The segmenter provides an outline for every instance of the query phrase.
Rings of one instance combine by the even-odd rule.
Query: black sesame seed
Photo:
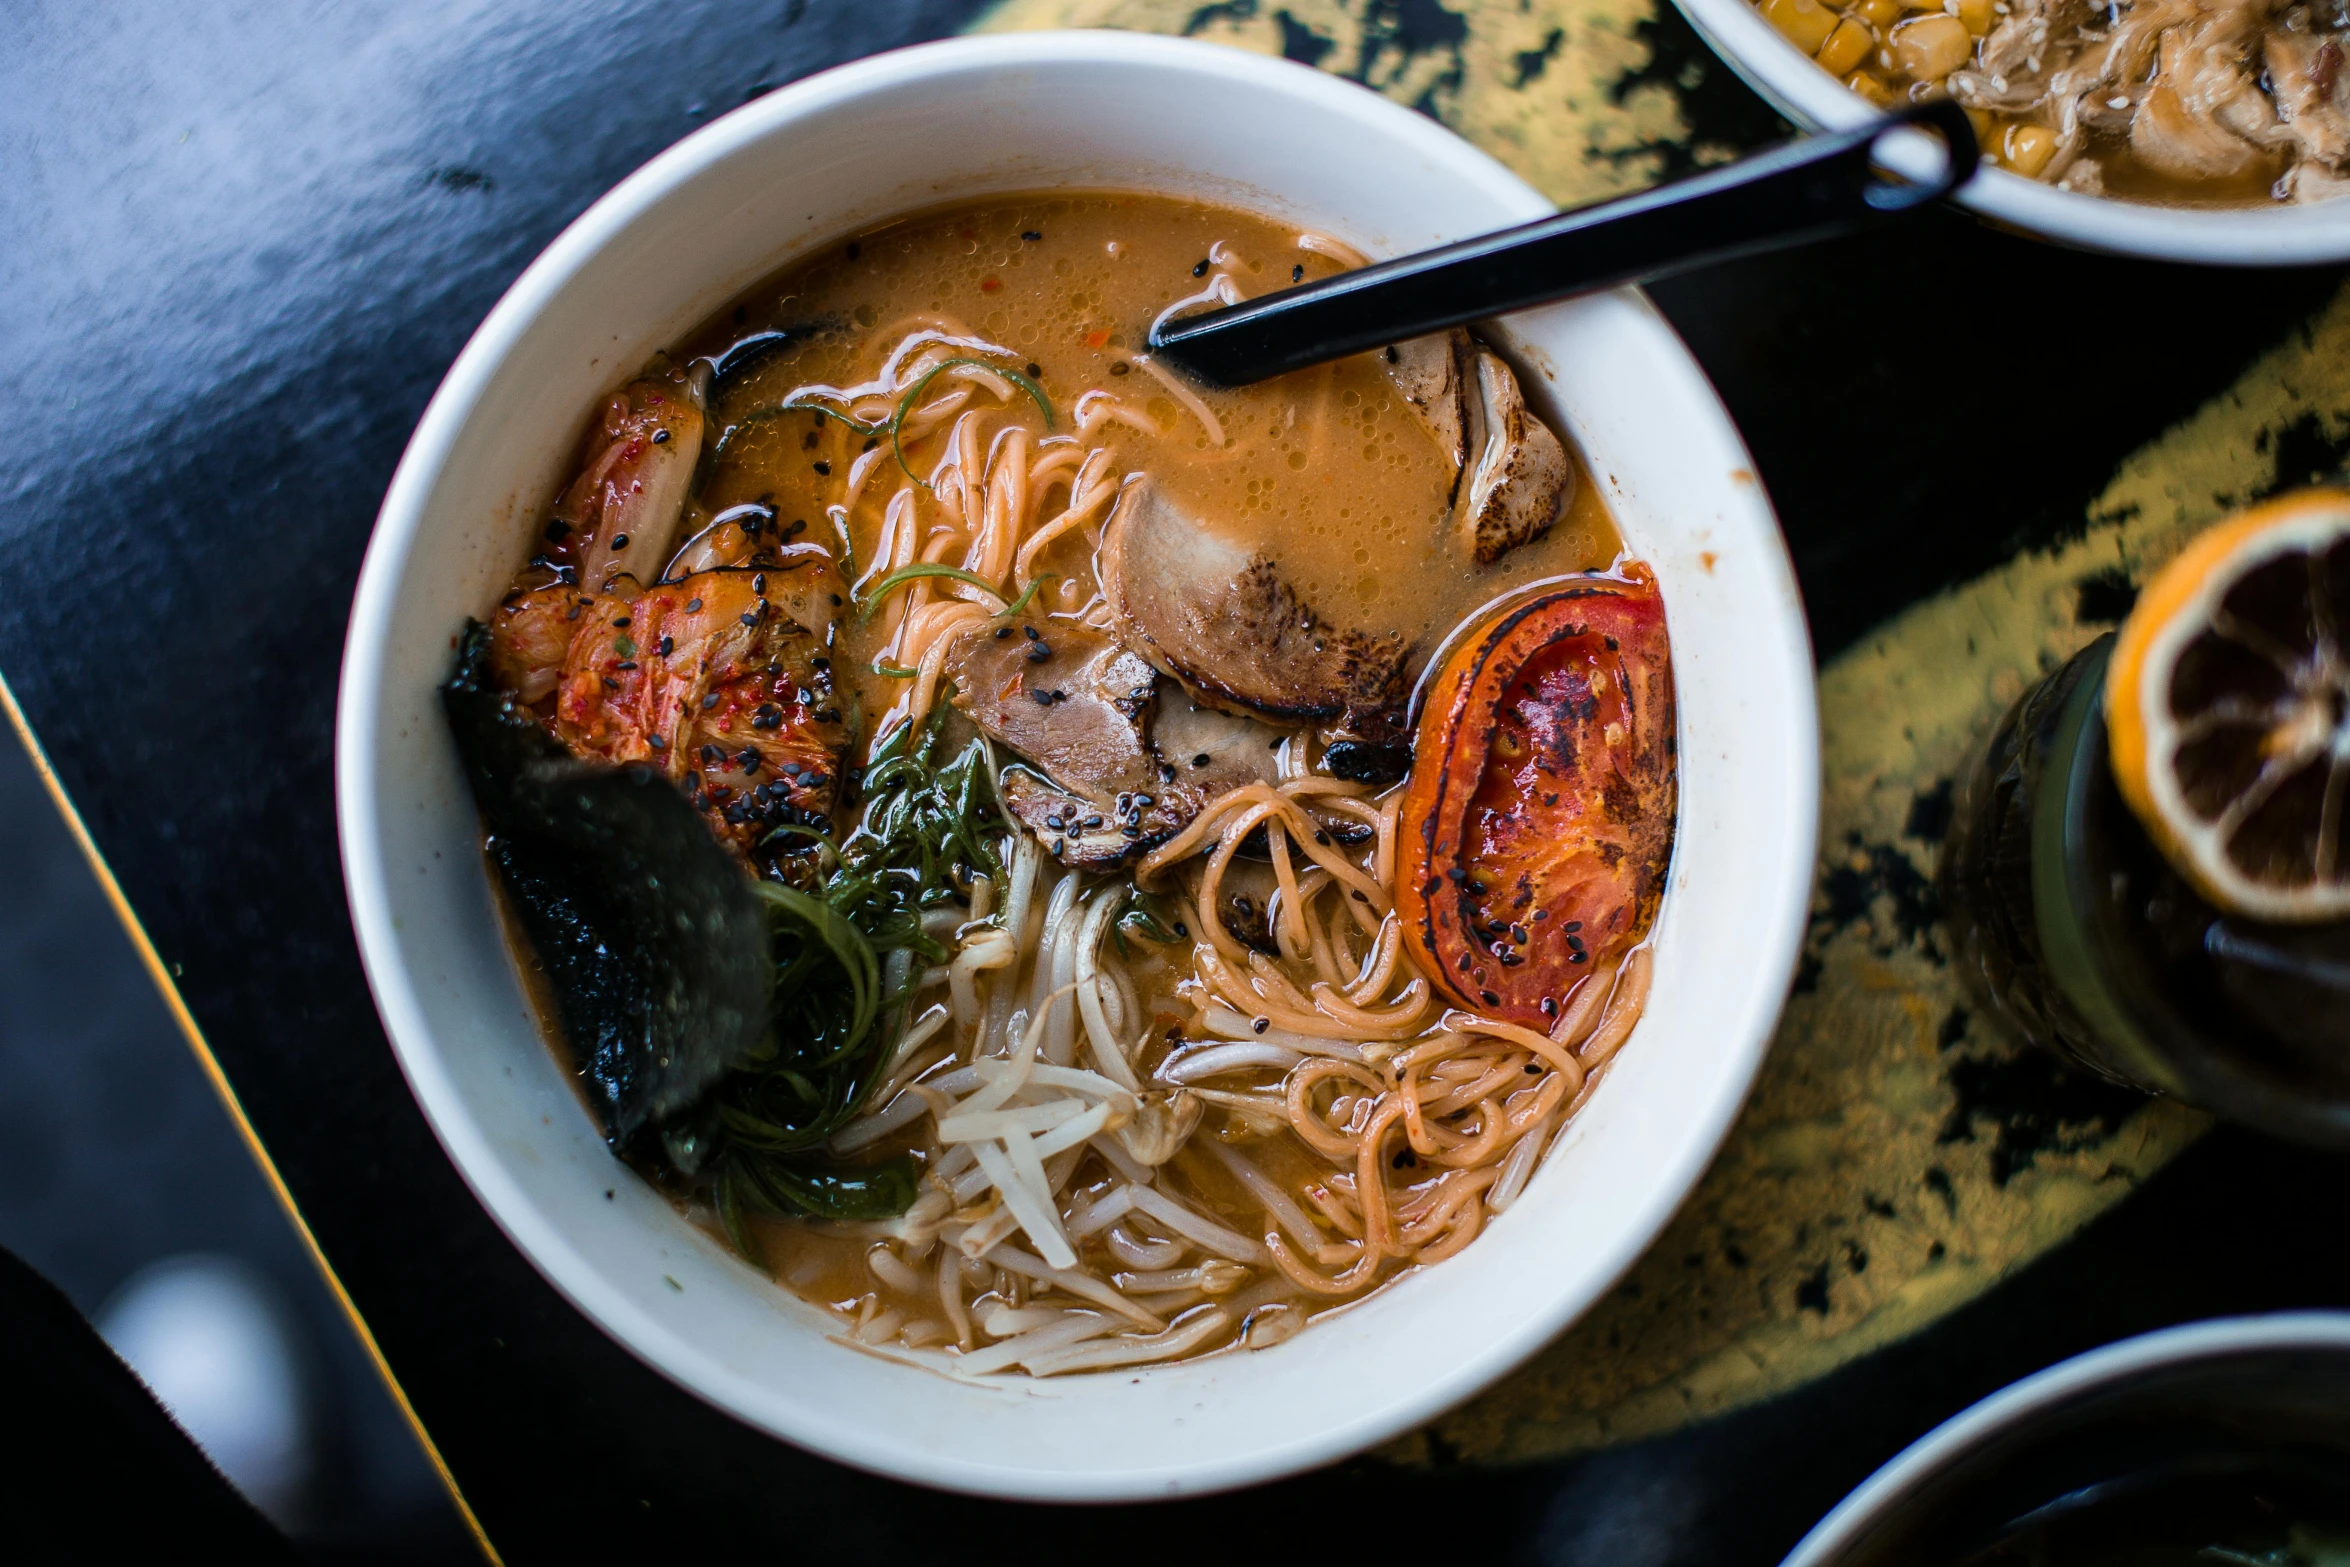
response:
[[[1030,230],[1022,232],[1020,236],[1023,241],[1032,243],[1039,242],[1044,238],[1041,232]]]
[[[766,578],[764,573],[759,573],[754,575],[752,586],[755,594],[763,597],[766,592]]]
[[[666,427],[655,430],[651,438],[652,443],[656,445],[665,444],[671,439],[671,433]]]
[[[1123,360],[1112,365],[1110,373],[1115,376],[1130,374],[1130,365]]]
[[[1269,1018],[1263,1017],[1258,1017],[1251,1020],[1251,1027],[1254,1032],[1261,1035],[1269,1029]]]
[[[1193,759],[1193,767],[1205,768],[1211,764],[1212,759],[1210,753],[1199,753]]]
[[[1209,259],[1203,259],[1192,268],[1192,275],[1196,278],[1204,277],[1207,273],[1211,264]]]
[[[688,602],[685,608],[688,613],[697,613],[703,608],[703,599],[696,597]]]
[[[1488,1006],[1496,1006],[1500,1004],[1498,996],[1490,990],[1480,990],[1479,994],[1483,1002]]]
[[[630,536],[625,533],[616,533],[612,540],[612,546],[616,551],[625,549],[628,545]]]
[[[1545,996],[1540,1003],[1540,1009],[1545,1017],[1556,1017],[1559,1010],[1556,999]]]
[[[1588,954],[1580,951],[1570,952],[1569,958],[1570,962],[1580,964],[1588,961]]]
[[[1064,852],[1065,844],[1065,839],[1056,838],[1053,843],[1051,852],[1058,858]]]
[[[639,667],[637,662],[633,660],[623,660],[615,666],[618,670],[625,671],[635,670]]]
[[[1026,374],[1033,380],[1041,380],[1044,372],[1039,364],[1032,362],[1026,366]]]
[[[665,750],[668,743],[664,737],[657,734],[647,736],[648,745],[655,750]]]
[[[831,472],[831,465],[828,460],[818,460],[812,465],[815,472],[820,476],[830,477]]]
[[[714,691],[705,694],[700,705],[705,712],[716,707],[722,699],[721,693]]]
[[[996,628],[993,634],[995,639],[1000,640],[1008,638],[1012,633],[1010,626]]]
[[[1051,650],[1047,645],[1041,642],[1036,642],[1029,647],[1026,655],[1027,661],[1033,664],[1040,664],[1049,660],[1051,656]]]
[[[602,680],[604,685],[607,689],[617,691],[622,683],[610,676],[603,676]]]
[[[1037,690],[1030,693],[1033,700],[1040,706],[1048,707],[1052,705],[1056,693],[1045,690]]]
[[[1579,920],[1572,920],[1565,923],[1563,929],[1570,933],[1579,932],[1583,927],[1583,923]]]
[[[658,652],[665,657],[671,655],[674,651],[674,637],[664,635],[658,642]]]
[[[1444,873],[1446,877],[1457,884],[1466,881],[1466,872],[1458,867],[1449,867]]]
[[[1089,816],[1079,825],[1082,830],[1090,831],[1098,829],[1104,825],[1104,817],[1098,813]]]

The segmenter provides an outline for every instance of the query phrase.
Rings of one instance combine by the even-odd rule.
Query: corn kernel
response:
[[[1995,0],[1948,0],[1947,10],[1958,17],[1970,35],[1979,38],[1985,36],[1996,22]]]
[[[1978,147],[1986,153],[1995,153],[1998,127],[1994,115],[1989,111],[1972,107],[1964,107],[1963,111],[1968,119],[1976,137]]]
[[[1974,41],[1958,18],[1944,13],[1913,18],[1896,27],[1891,40],[1896,62],[1915,82],[1937,82],[1968,61],[1971,55]]]
[[[1819,63],[1831,73],[1841,77],[1855,69],[1867,56],[1874,44],[1873,35],[1865,25],[1847,16],[1840,22],[1820,49],[1816,57]]]
[[[1887,29],[1904,14],[1900,0],[1864,0],[1853,9],[1853,14],[1877,29]]]
[[[1776,29],[1807,54],[1816,53],[1837,25],[1838,17],[1815,0],[1762,0],[1761,13]]]
[[[1857,71],[1843,80],[1846,87],[1881,109],[1890,109],[1900,101],[1900,95],[1883,79],[1865,71]]]
[[[2028,177],[2036,177],[2048,164],[2057,148],[2057,136],[2049,129],[2040,125],[2020,124],[2008,127],[2000,151],[2002,159],[2011,169]]]

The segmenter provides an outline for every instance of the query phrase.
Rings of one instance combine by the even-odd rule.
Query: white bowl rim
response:
[[[2170,261],[2237,267],[2298,266],[2350,260],[2350,198],[2302,205],[2201,209],[2163,206],[2074,193],[1997,167],[1984,167],[1953,199],[1993,222],[2077,248]],[[1877,120],[1878,111],[1831,76],[1772,27],[1750,0],[1673,0],[1702,38],[1745,83],[1801,128],[1835,131],[1854,129]]]
[[[2299,1310],[2203,1320],[2152,1331],[2082,1353],[2011,1384],[1943,1422],[1883,1465],[1817,1524],[1784,1560],[1781,1567],[1827,1567],[1891,1508],[1948,1465],[2001,1434],[2091,1391],[2114,1386],[2155,1370],[2262,1351],[2313,1349],[2350,1351],[2350,1311]]]
[[[1800,948],[1817,836],[1818,732],[1808,633],[1783,545],[1772,536],[1788,608],[1756,642],[1773,660],[1798,660],[1806,675],[1789,694],[1786,761],[1798,808],[1783,841],[1800,869],[1787,906],[1751,948],[1753,974],[1765,977],[1724,1054],[1738,1087],[1692,1110],[1685,1148],[1627,1208],[1636,1215],[1622,1244],[1593,1260],[1594,1294],[1578,1309],[1551,1308],[1368,1417],[1331,1425],[1226,1462],[1092,1475],[1043,1474],[967,1459],[926,1457],[911,1466],[903,1451],[835,1429],[784,1429],[731,1397],[727,1370],[600,1283],[589,1260],[525,1198],[435,1052],[404,1043],[428,1037],[411,977],[403,969],[383,864],[375,855],[377,723],[382,707],[384,641],[395,616],[398,569],[413,546],[428,494],[468,411],[532,320],[588,260],[674,186],[777,126],[878,87],[936,74],[1055,61],[1140,63],[1200,71],[1296,100],[1341,119],[1370,120],[1508,202],[1546,211],[1549,204],[1519,177],[1436,122],[1324,72],[1203,42],[1105,29],[954,38],[887,52],[815,74],[737,109],[660,153],[584,211],[524,270],[475,331],[428,405],[393,477],[365,556],[346,645],[337,716],[337,795],[343,870],[363,965],[396,1056],[436,1135],[493,1220],[560,1294],[623,1347],[675,1383],[748,1424],[837,1460],[896,1478],[1002,1498],[1103,1501],[1210,1492],[1287,1475],[1345,1456],[1414,1427],[1491,1383],[1546,1343],[1628,1271],[1693,1189],[1731,1128],[1768,1050]],[[1655,319],[1666,340],[1680,347],[1645,296],[1627,288],[1615,296]],[[1768,516],[1768,504],[1749,459],[1741,474]],[[1721,409],[1722,441],[1743,455],[1743,444]],[[1682,371],[1703,386],[1702,374],[1682,348]]]

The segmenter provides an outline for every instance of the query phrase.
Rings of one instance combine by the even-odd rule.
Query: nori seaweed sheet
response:
[[[528,712],[484,677],[489,630],[469,620],[442,701],[489,833],[488,852],[555,995],[559,1018],[609,1145],[623,1151],[650,1127],[677,1118],[754,1050],[767,1028],[774,971],[768,922],[747,876],[676,787],[650,767],[596,765],[575,759]]]

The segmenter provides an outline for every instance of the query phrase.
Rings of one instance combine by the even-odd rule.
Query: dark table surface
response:
[[[974,1504],[843,1470],[753,1433],[668,1385],[575,1314],[504,1240],[463,1187],[407,1094],[362,981],[339,878],[330,783],[334,683],[351,592],[374,510],[407,435],[447,363],[508,281],[569,218],[649,155],[752,95],[832,63],[964,27],[980,7],[964,0],[694,0],[391,5],[35,3],[0,48],[2,377],[23,398],[0,517],[0,672],[202,1041],[485,1532],[509,1562],[767,1545],[825,1560],[1029,1559],[1111,1541],[1128,1560],[1195,1560],[1205,1541],[1304,1546],[1349,1538],[1372,1519],[1392,1549],[1469,1547],[1491,1560],[1770,1563],[1870,1468],[1963,1404],[2058,1357],[2137,1329],[2219,1312],[2350,1301],[2350,1259],[2336,1243],[2350,1163],[2217,1132],[2067,1244],[1924,1332],[1764,1404],[1643,1443],[1527,1466],[1351,1464],[1246,1493],[1111,1514]],[[2223,275],[2060,252],[1940,212],[1899,231],[1711,270],[1654,290],[1741,423],[1785,522],[1823,660],[1906,603],[2068,534],[2120,458],[2211,396],[2336,295],[2340,270]],[[1698,141],[1753,146],[1777,128],[1668,13],[1640,28]],[[1347,0],[1397,37],[1451,26],[1437,0]],[[2007,300],[1976,321],[1919,300]],[[2294,460],[2340,461],[2321,433]]]

